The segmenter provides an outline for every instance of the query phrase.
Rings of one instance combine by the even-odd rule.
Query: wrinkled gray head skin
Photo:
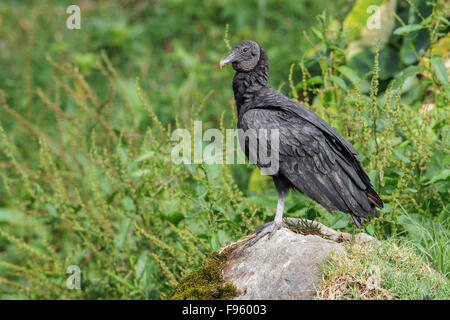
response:
[[[232,63],[233,69],[240,72],[248,72],[254,69],[258,62],[260,57],[260,46],[255,42],[251,40],[244,40],[234,47],[229,55],[224,59],[220,63],[220,69],[227,64]]]

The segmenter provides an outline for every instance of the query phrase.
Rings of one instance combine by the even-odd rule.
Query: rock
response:
[[[316,235],[304,235],[298,234],[286,228],[282,228],[275,233],[269,241],[267,236],[261,239],[252,246],[248,248],[239,247],[228,254],[228,263],[222,272],[224,280],[233,283],[236,287],[236,299],[312,299],[316,293],[315,289],[320,277],[320,264],[324,262],[332,251],[342,254],[346,253],[344,246],[334,241],[326,239]]]
[[[362,242],[362,243],[369,242],[374,241],[372,242],[380,243],[380,241],[373,237],[365,233],[360,233],[356,235],[355,236],[355,241]]]
[[[235,299],[313,299],[316,293],[316,286],[320,279],[320,266],[327,258],[332,251],[342,254],[346,253],[343,241],[355,241],[364,242],[373,241],[380,243],[376,238],[364,233],[360,233],[354,236],[348,233],[336,231],[318,222],[304,219],[286,218],[285,221],[291,229],[283,228],[277,231],[269,241],[267,236],[261,239],[252,246],[248,248],[241,246],[254,237],[254,233],[245,238],[223,248],[219,253],[226,256],[228,261],[222,272],[224,280],[230,282],[237,287]],[[292,231],[294,229],[302,230],[302,234]]]

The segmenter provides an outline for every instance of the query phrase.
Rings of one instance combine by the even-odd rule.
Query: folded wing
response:
[[[245,130],[250,129],[279,129],[279,144],[278,149],[274,146],[270,146],[272,152],[279,152],[279,170],[278,175],[282,175],[290,181],[292,188],[297,189],[329,210],[336,210],[349,213],[357,226],[361,227],[360,220],[369,220],[369,216],[379,216],[375,207],[382,207],[382,201],[374,190],[359,160],[353,147],[322,119],[308,109],[300,105],[291,105],[287,104],[274,107],[266,106],[248,110],[240,118],[240,127]],[[248,150],[245,151],[248,157]]]

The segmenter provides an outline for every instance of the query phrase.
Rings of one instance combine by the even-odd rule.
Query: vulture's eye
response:
[[[248,51],[248,48],[246,47],[242,49],[244,50],[243,51],[244,53]]]

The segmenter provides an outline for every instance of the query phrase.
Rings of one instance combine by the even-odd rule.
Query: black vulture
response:
[[[278,203],[274,221],[258,229],[256,240],[267,234],[271,235],[283,225],[283,214],[285,198],[290,189],[297,190],[319,203],[328,210],[349,213],[354,223],[361,229],[361,220],[369,221],[371,216],[379,216],[376,207],[383,208],[382,201],[374,189],[352,145],[319,116],[303,105],[283,95],[268,84],[268,58],[262,47],[254,41],[246,40],[238,44],[224,60],[220,61],[220,68],[230,63],[236,72],[233,81],[233,89],[238,115],[237,127],[243,131],[264,129],[268,130],[277,129],[279,134],[279,144],[277,149],[270,150],[279,153],[278,171],[271,175],[278,193]],[[248,145],[240,140],[242,148],[247,157],[251,156]],[[260,168],[264,167],[256,154],[256,163]],[[264,138],[257,137],[259,143]],[[270,145],[268,138],[266,144]]]

